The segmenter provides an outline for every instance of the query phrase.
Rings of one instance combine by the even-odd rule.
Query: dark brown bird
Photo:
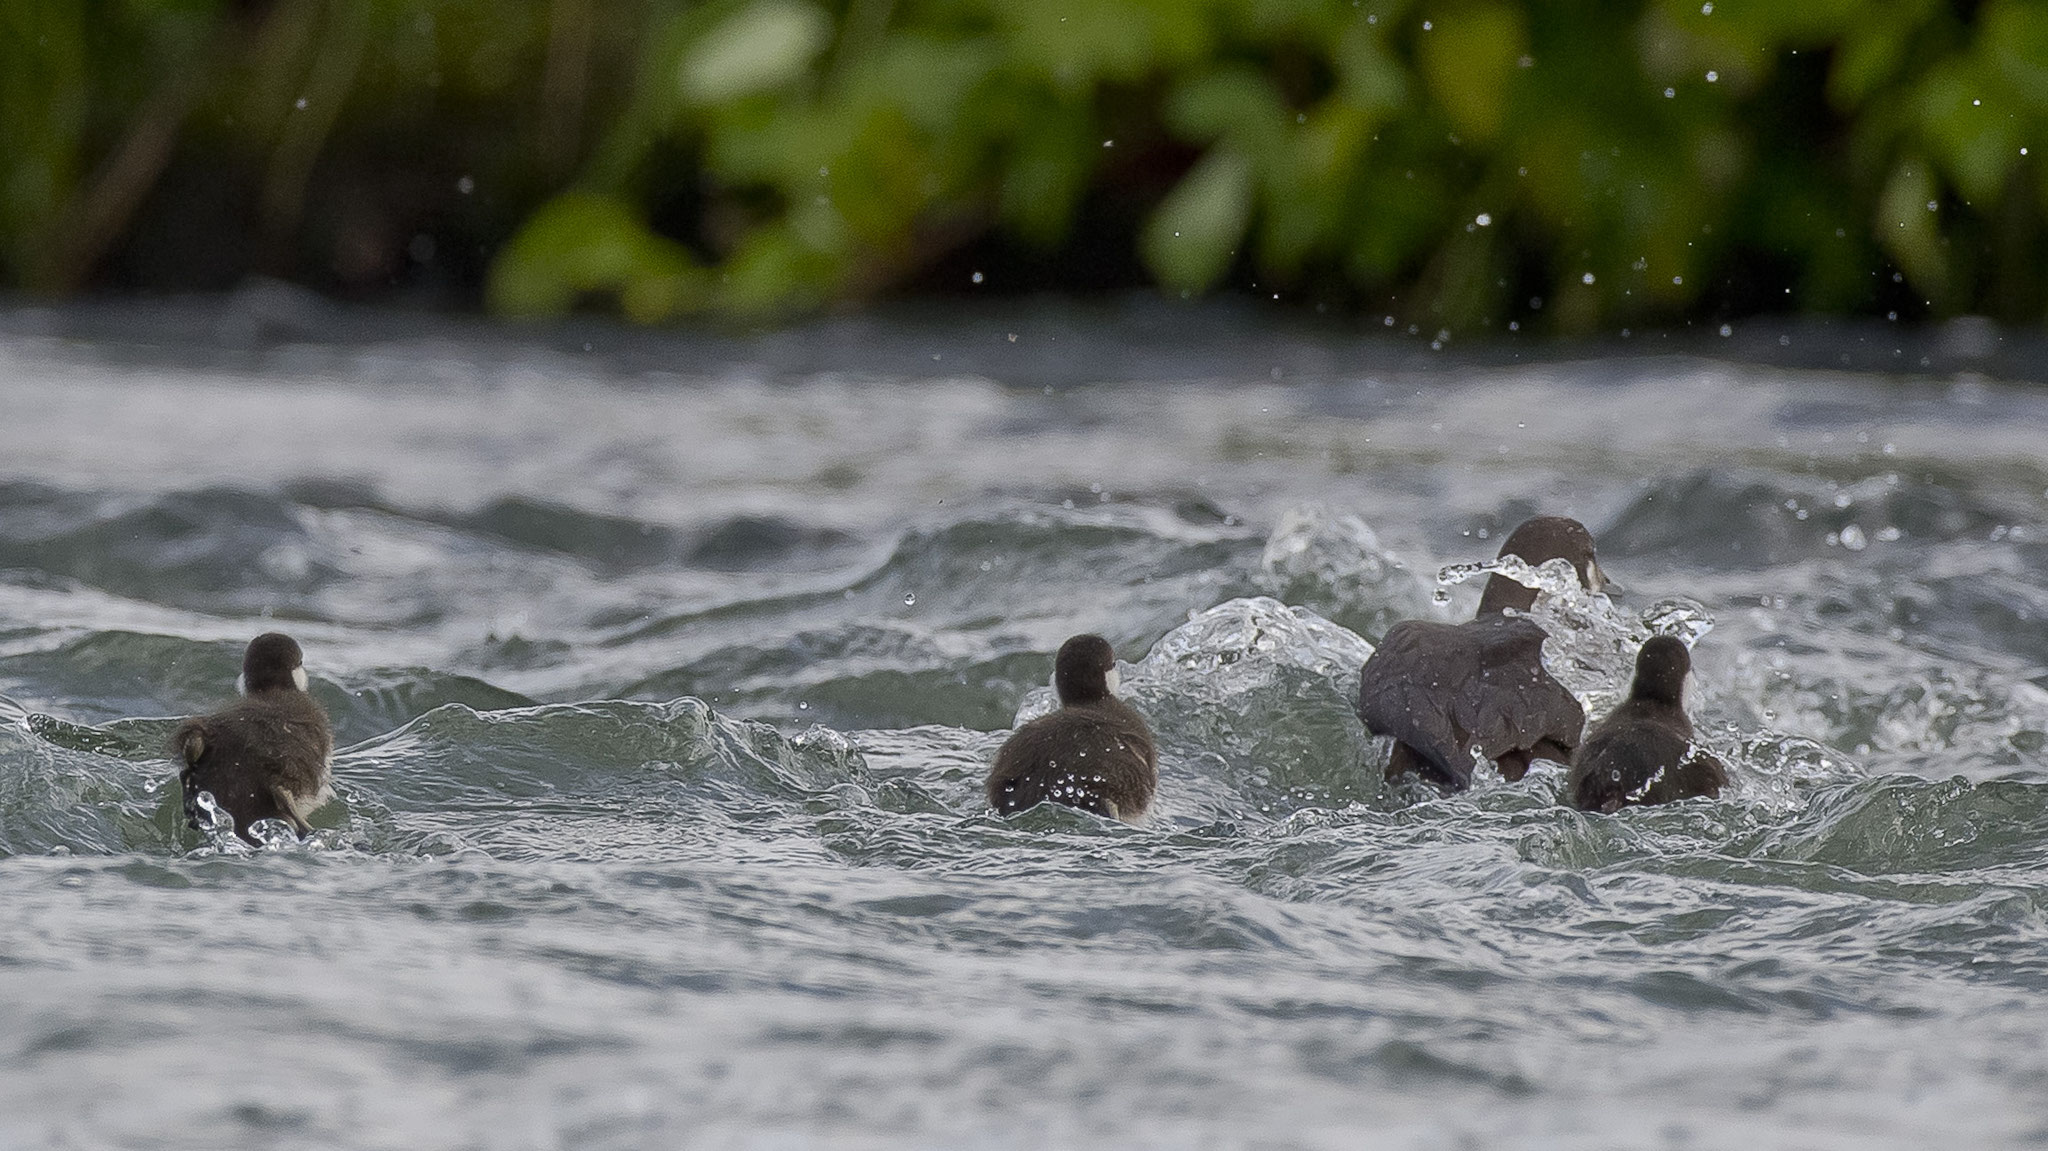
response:
[[[1054,682],[1061,708],[1024,724],[1002,745],[985,786],[989,804],[1000,814],[1012,814],[1049,801],[1134,823],[1146,813],[1157,786],[1157,751],[1146,720],[1114,695],[1117,680],[1114,651],[1106,640],[1096,635],[1078,635],[1065,642],[1056,655]]]
[[[1536,590],[1497,573],[1488,579],[1475,619],[1462,625],[1409,620],[1393,625],[1362,669],[1357,713],[1369,732],[1396,740],[1386,771],[1390,779],[1412,770],[1448,792],[1469,788],[1475,748],[1510,780],[1520,780],[1535,757],[1568,763],[1585,725],[1583,707],[1541,664],[1545,631],[1531,619],[1503,614],[1509,609],[1525,613],[1535,604]],[[1503,542],[1499,557],[1516,556],[1533,566],[1561,557],[1573,565],[1583,586],[1598,592],[1604,585],[1590,532],[1573,518],[1539,516],[1523,523]]]
[[[1566,798],[1581,810],[1611,813],[1625,806],[1664,803],[1697,796],[1717,797],[1729,778],[1722,762],[1694,745],[1694,732],[1683,706],[1683,690],[1691,664],[1685,644],[1672,636],[1657,636],[1641,646],[1629,698],[1593,727],[1580,747],[1566,780]]]
[[[301,648],[290,636],[273,631],[256,637],[246,648],[243,667],[243,697],[219,712],[185,721],[172,736],[171,751],[183,764],[180,775],[185,814],[193,827],[201,826],[200,791],[210,793],[216,805],[233,817],[237,833],[247,842],[256,843],[248,829],[259,819],[285,819],[302,837],[313,830],[305,817],[331,797],[332,733],[324,710],[308,693]]]

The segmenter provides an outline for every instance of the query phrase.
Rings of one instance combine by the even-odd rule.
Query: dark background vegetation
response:
[[[595,307],[651,323],[700,313],[749,321],[906,296],[1154,289],[1175,296],[1230,290],[1446,331],[1586,332],[1777,312],[1922,318],[1972,313],[2033,324],[2047,307],[2048,4],[2004,0],[842,0],[9,0],[0,5],[0,286],[37,294],[214,291],[263,274],[341,296],[534,314]]]

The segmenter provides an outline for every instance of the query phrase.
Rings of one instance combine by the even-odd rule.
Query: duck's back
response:
[[[1157,754],[1153,737],[1143,718],[1121,701],[1111,698],[1085,704],[1069,705],[1022,725],[1002,746],[986,785],[987,800],[999,813],[1010,814],[1050,801],[1130,822],[1140,817],[1149,806],[1157,785]]]
[[[1542,667],[1543,628],[1525,617],[1490,615],[1459,625],[1407,620],[1392,627],[1362,669],[1358,713],[1369,732],[1405,743],[1447,781],[1462,788],[1469,781],[1472,748],[1491,761],[1555,744],[1554,754],[1566,754],[1577,745],[1585,716],[1575,697]]]
[[[173,751],[184,765],[180,773],[187,817],[198,823],[197,793],[209,791],[218,806],[234,817],[238,830],[245,832],[257,819],[284,818],[302,833],[308,829],[304,816],[325,801],[329,793],[332,736],[326,717],[315,701],[302,691],[277,691],[246,697],[218,713],[185,721],[172,738]]]

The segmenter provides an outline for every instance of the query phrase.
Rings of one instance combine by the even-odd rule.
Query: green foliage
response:
[[[19,279],[36,256],[35,235],[59,215],[67,192],[76,184],[82,160],[80,143],[88,98],[87,61],[83,17],[77,5],[61,0],[19,0],[0,6],[0,266]]]
[[[586,295],[611,295],[632,320],[651,323],[673,317],[700,305],[704,295],[703,279],[680,245],[654,234],[628,204],[614,197],[586,192],[570,192],[557,197],[539,209],[498,257],[492,269],[488,298],[494,310],[518,317],[566,312]]]
[[[697,313],[766,317],[902,291],[966,289],[950,269],[982,267],[997,290],[1013,268],[1055,285],[1091,266],[1124,267],[1177,295],[1235,287],[1380,311],[1454,332],[1514,322],[1569,332],[1762,308],[1941,314],[1972,310],[2032,321],[2048,306],[2048,3],[2043,0],[1636,0],[1569,5],[1510,0],[498,0],[120,0],[85,20],[72,0],[9,0],[0,24],[0,275],[44,291],[170,274],[144,257],[187,235],[209,236],[231,271],[265,270],[344,290],[370,290],[450,264],[504,314],[547,314],[599,302],[647,323]]]

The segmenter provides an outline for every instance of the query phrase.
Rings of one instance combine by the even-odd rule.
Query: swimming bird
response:
[[[1533,606],[1538,591],[1498,573],[1486,583],[1475,619],[1459,625],[1407,620],[1393,625],[1362,669],[1357,713],[1369,732],[1396,740],[1385,774],[1391,779],[1413,770],[1447,792],[1469,788],[1475,748],[1510,781],[1521,779],[1535,757],[1567,763],[1584,727],[1584,708],[1542,665],[1545,631],[1535,621],[1506,611],[1526,612]],[[1604,585],[1591,534],[1581,523],[1567,517],[1545,516],[1524,521],[1503,543],[1499,557],[1516,556],[1534,567],[1557,557],[1570,561],[1584,587],[1598,592]]]
[[[1663,803],[1696,796],[1717,797],[1729,778],[1722,762],[1694,745],[1694,732],[1683,706],[1683,692],[1691,664],[1687,647],[1675,637],[1657,635],[1641,646],[1629,698],[1593,727],[1578,750],[1566,781],[1566,799],[1581,810],[1611,813],[1624,806]]]
[[[309,693],[300,645],[284,633],[270,632],[255,637],[245,650],[242,676],[244,696],[219,712],[185,721],[172,736],[171,751],[183,764],[179,775],[186,817],[193,827],[200,826],[199,792],[210,792],[216,805],[233,817],[238,835],[254,844],[249,828],[259,819],[286,819],[302,837],[313,830],[305,817],[331,798],[332,735],[327,715]]]
[[[999,814],[1012,814],[1049,801],[1134,823],[1146,812],[1157,786],[1157,753],[1154,738],[1143,717],[1115,696],[1117,677],[1114,651],[1102,637],[1086,633],[1068,639],[1056,653],[1054,683],[1061,708],[1020,726],[1001,747],[986,782],[987,801]]]

